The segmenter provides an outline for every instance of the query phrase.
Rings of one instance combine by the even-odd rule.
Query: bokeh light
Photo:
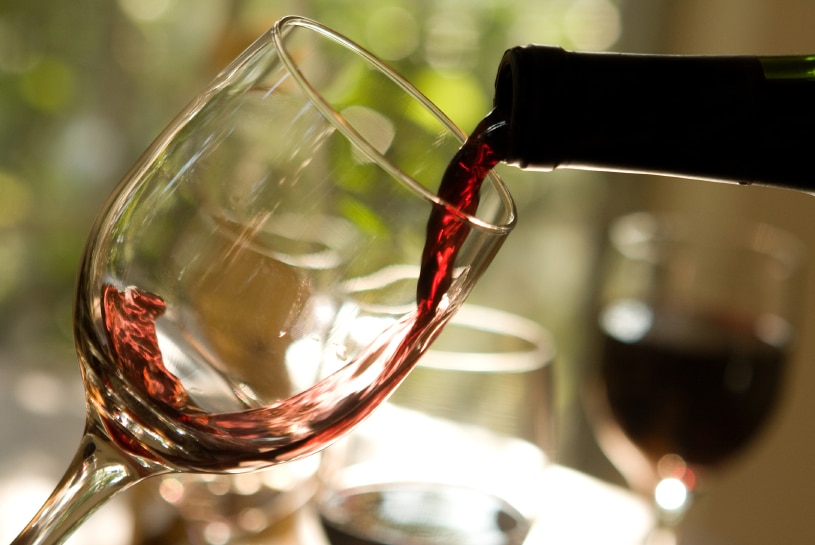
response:
[[[155,21],[162,17],[168,10],[173,0],[119,0],[119,4],[126,15],[135,20],[142,21]]]
[[[685,507],[689,495],[687,489],[682,480],[675,478],[667,478],[660,481],[656,487],[654,495],[657,505],[664,510],[669,511],[678,511]]]
[[[386,5],[375,10],[371,15],[366,26],[366,35],[370,44],[371,51],[384,60],[396,60],[404,58],[415,52],[420,43],[419,24],[414,14],[402,7]]]
[[[14,173],[6,172],[0,170],[0,229],[12,227],[20,223],[28,217],[32,210],[33,204],[33,196],[30,188],[18,177]]]
[[[576,0],[565,12],[564,21],[564,28],[567,36],[577,49],[595,51],[602,51],[611,47],[619,38],[622,30],[620,16],[617,6],[608,0]]]

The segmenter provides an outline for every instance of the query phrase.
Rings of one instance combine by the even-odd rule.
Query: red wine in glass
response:
[[[296,457],[298,452],[319,449],[331,443],[364,418],[387,396],[387,384],[402,380],[411,367],[406,361],[415,357],[415,343],[434,322],[445,293],[454,279],[456,258],[467,237],[469,228],[459,219],[462,214],[474,214],[478,207],[480,186],[492,168],[501,160],[499,136],[504,125],[502,118],[493,112],[481,122],[451,161],[440,184],[439,197],[448,204],[442,211],[436,209],[427,224],[427,236],[417,288],[417,312],[378,339],[354,364],[341,369],[309,389],[270,405],[234,411],[216,412],[201,409],[187,392],[181,380],[168,370],[164,363],[157,333],[166,305],[160,296],[131,286],[120,288],[107,283],[102,290],[102,319],[111,355],[89,350],[87,354],[89,386],[92,393],[110,406],[102,417],[109,434],[126,450],[137,455],[207,472],[216,472],[245,464],[248,458],[260,464]],[[355,379],[371,366],[382,367],[374,382],[361,387]],[[129,402],[105,398],[112,391],[134,396]],[[148,434],[147,429],[156,442],[135,441],[131,437]],[[115,406],[144,408],[125,414]],[[258,447],[256,441],[265,437],[269,444]],[[321,422],[322,429],[308,428],[314,422]],[[285,438],[285,445],[275,445],[277,437]],[[121,384],[111,387],[111,380],[119,380]],[[302,442],[291,438],[298,434],[303,437]],[[157,412],[150,407],[154,402],[160,408]],[[113,365],[113,372],[101,371]]]
[[[416,357],[413,341],[421,332],[415,314],[405,321],[395,323],[350,364],[340,369],[306,390],[267,405],[247,407],[241,410],[217,412],[201,408],[179,378],[166,369],[158,340],[165,304],[158,296],[130,286],[121,290],[109,284],[103,288],[103,323],[112,355],[97,356],[93,350],[86,355],[89,392],[107,406],[100,418],[109,434],[120,447],[135,455],[206,472],[220,472],[236,467],[248,467],[248,459],[262,466],[296,457],[298,452],[318,450],[333,442],[367,416],[387,395],[389,381],[401,381],[411,367],[409,359]],[[372,370],[377,378],[372,384],[366,371]],[[105,367],[105,381],[99,380]]]
[[[784,330],[784,323],[775,323],[762,327],[762,320],[781,320],[767,317],[756,318],[726,314],[704,314],[671,307],[651,307],[646,312],[652,321],[641,336],[631,337],[627,331],[605,326],[601,319],[600,375],[611,416],[634,445],[655,465],[661,457],[670,454],[680,455],[691,467],[715,467],[735,456],[757,435],[769,418],[778,402],[787,358],[785,337],[773,338],[760,333]],[[628,301],[608,307],[601,316],[624,311]]]

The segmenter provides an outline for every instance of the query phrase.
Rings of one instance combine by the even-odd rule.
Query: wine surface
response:
[[[466,488],[422,483],[393,483],[348,489],[333,495],[320,505],[320,519],[330,545],[512,545],[522,543],[528,531],[528,524],[517,511],[498,497]]]
[[[678,454],[691,464],[713,466],[729,459],[753,439],[774,409],[779,395],[786,358],[786,346],[765,341],[756,334],[761,330],[760,321],[723,315],[690,314],[678,309],[652,308],[649,317],[653,321],[632,337],[630,328],[602,327],[601,372],[607,398],[613,417],[631,441],[654,462],[665,454]]]

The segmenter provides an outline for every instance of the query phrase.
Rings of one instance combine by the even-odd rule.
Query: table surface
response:
[[[47,497],[74,453],[84,422],[84,403],[80,377],[62,377],[42,371],[0,366],[0,543],[9,543]],[[650,525],[651,517],[648,507],[629,492],[568,468],[551,464],[536,478],[538,482],[532,484],[541,494],[537,519],[527,541],[530,545],[556,543],[560,545],[599,543],[606,545],[625,545],[637,543]],[[69,545],[130,545],[132,541],[133,516],[129,490],[103,507],[70,538]],[[269,545],[309,544],[321,545],[325,543],[313,510],[307,505],[292,518],[280,522],[275,532],[267,533]]]

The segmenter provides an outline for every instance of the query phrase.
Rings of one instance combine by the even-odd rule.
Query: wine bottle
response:
[[[502,58],[496,79],[495,108],[507,123],[504,135],[505,162],[526,169],[549,170],[557,168],[570,168],[658,174],[741,183],[782,186],[812,192],[815,187],[815,56],[783,57],[654,55],[570,52],[557,47],[532,45],[510,48]]]

